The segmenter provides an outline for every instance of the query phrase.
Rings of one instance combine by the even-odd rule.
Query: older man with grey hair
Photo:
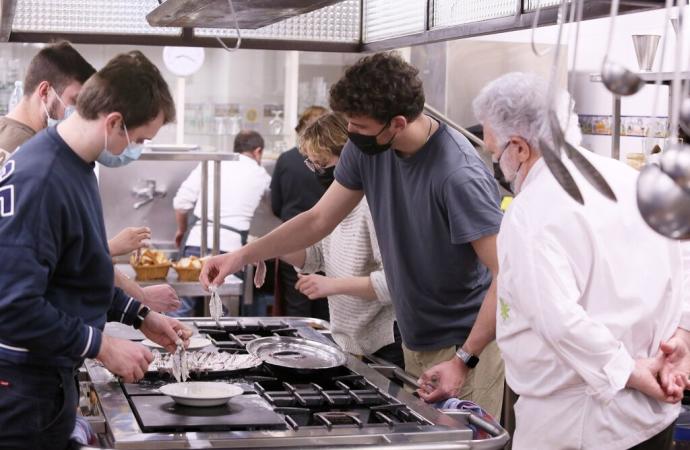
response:
[[[499,274],[496,337],[504,359],[507,383],[520,397],[515,406],[516,422],[513,449],[670,449],[673,424],[679,412],[679,401],[688,376],[687,359],[690,313],[683,284],[687,281],[681,244],[656,234],[642,220],[636,205],[636,171],[620,162],[583,151],[587,159],[604,175],[619,200],[615,203],[602,196],[564,159],[584,196],[584,206],[574,201],[560,187],[544,163],[539,142],[552,140],[546,119],[549,106],[558,110],[561,126],[567,125],[574,145],[580,144],[576,116],[570,113],[572,103],[567,92],[558,92],[556,105],[547,105],[547,83],[534,74],[510,73],[486,85],[474,103],[475,113],[483,125],[486,145],[517,196],[504,217],[498,237]],[[452,389],[453,375],[446,366],[439,365],[422,375],[420,396],[433,401]]]

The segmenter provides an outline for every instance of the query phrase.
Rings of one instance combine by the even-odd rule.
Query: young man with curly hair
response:
[[[496,237],[502,216],[499,206],[499,192],[493,177],[465,137],[423,113],[424,91],[417,70],[393,52],[364,57],[350,68],[331,90],[330,107],[348,118],[349,140],[342,152],[335,174],[335,181],[316,205],[263,238],[234,253],[213,258],[206,263],[200,279],[205,285],[222,283],[225,276],[247,264],[308,246],[326,237],[366,194],[378,238],[387,280],[405,348],[405,369],[416,376],[443,360],[457,367],[455,380],[443,379],[445,396],[458,395],[477,402],[495,416],[500,412],[503,387],[503,365],[493,339],[496,298],[494,276],[497,272]]]

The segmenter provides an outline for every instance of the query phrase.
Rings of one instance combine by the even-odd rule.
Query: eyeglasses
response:
[[[326,168],[317,163],[312,162],[310,159],[306,158],[304,161],[305,164],[309,170],[316,173],[323,174]]]

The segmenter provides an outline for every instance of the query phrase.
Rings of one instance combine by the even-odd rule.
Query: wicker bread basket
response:
[[[183,282],[195,282],[199,279],[201,272],[201,268],[193,268],[181,267],[174,264],[173,267],[178,275],[178,281]]]
[[[166,279],[171,263],[166,263],[151,265],[132,265],[136,273],[136,280],[141,281],[148,281],[155,280]]]
[[[140,281],[160,280],[166,278],[171,264],[163,252],[152,249],[146,249],[142,251],[133,253],[130,257],[130,263],[136,273],[136,279]]]

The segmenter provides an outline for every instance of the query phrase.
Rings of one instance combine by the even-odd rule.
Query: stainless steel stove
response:
[[[159,387],[171,381],[169,375],[149,372],[145,380],[135,384],[122,383],[94,361],[87,361],[86,366],[97,393],[107,425],[106,443],[117,449],[238,448],[344,449],[348,448],[417,449],[500,449],[509,440],[506,432],[464,412],[436,410],[409,393],[394,379],[401,371],[380,361],[370,365],[350,356],[346,365],[335,369],[297,373],[286,370],[277,371],[265,365],[238,372],[195,374],[196,379],[222,380],[240,384],[244,389],[244,394],[219,407],[201,408],[179,406],[158,391]],[[204,319],[191,320],[190,324],[203,334],[207,334],[220,352],[246,353],[245,344],[254,339],[270,335],[296,336],[332,344],[327,331],[327,323],[312,319],[284,318],[238,318],[214,322]],[[488,439],[474,440],[469,423],[483,427],[495,436]]]

